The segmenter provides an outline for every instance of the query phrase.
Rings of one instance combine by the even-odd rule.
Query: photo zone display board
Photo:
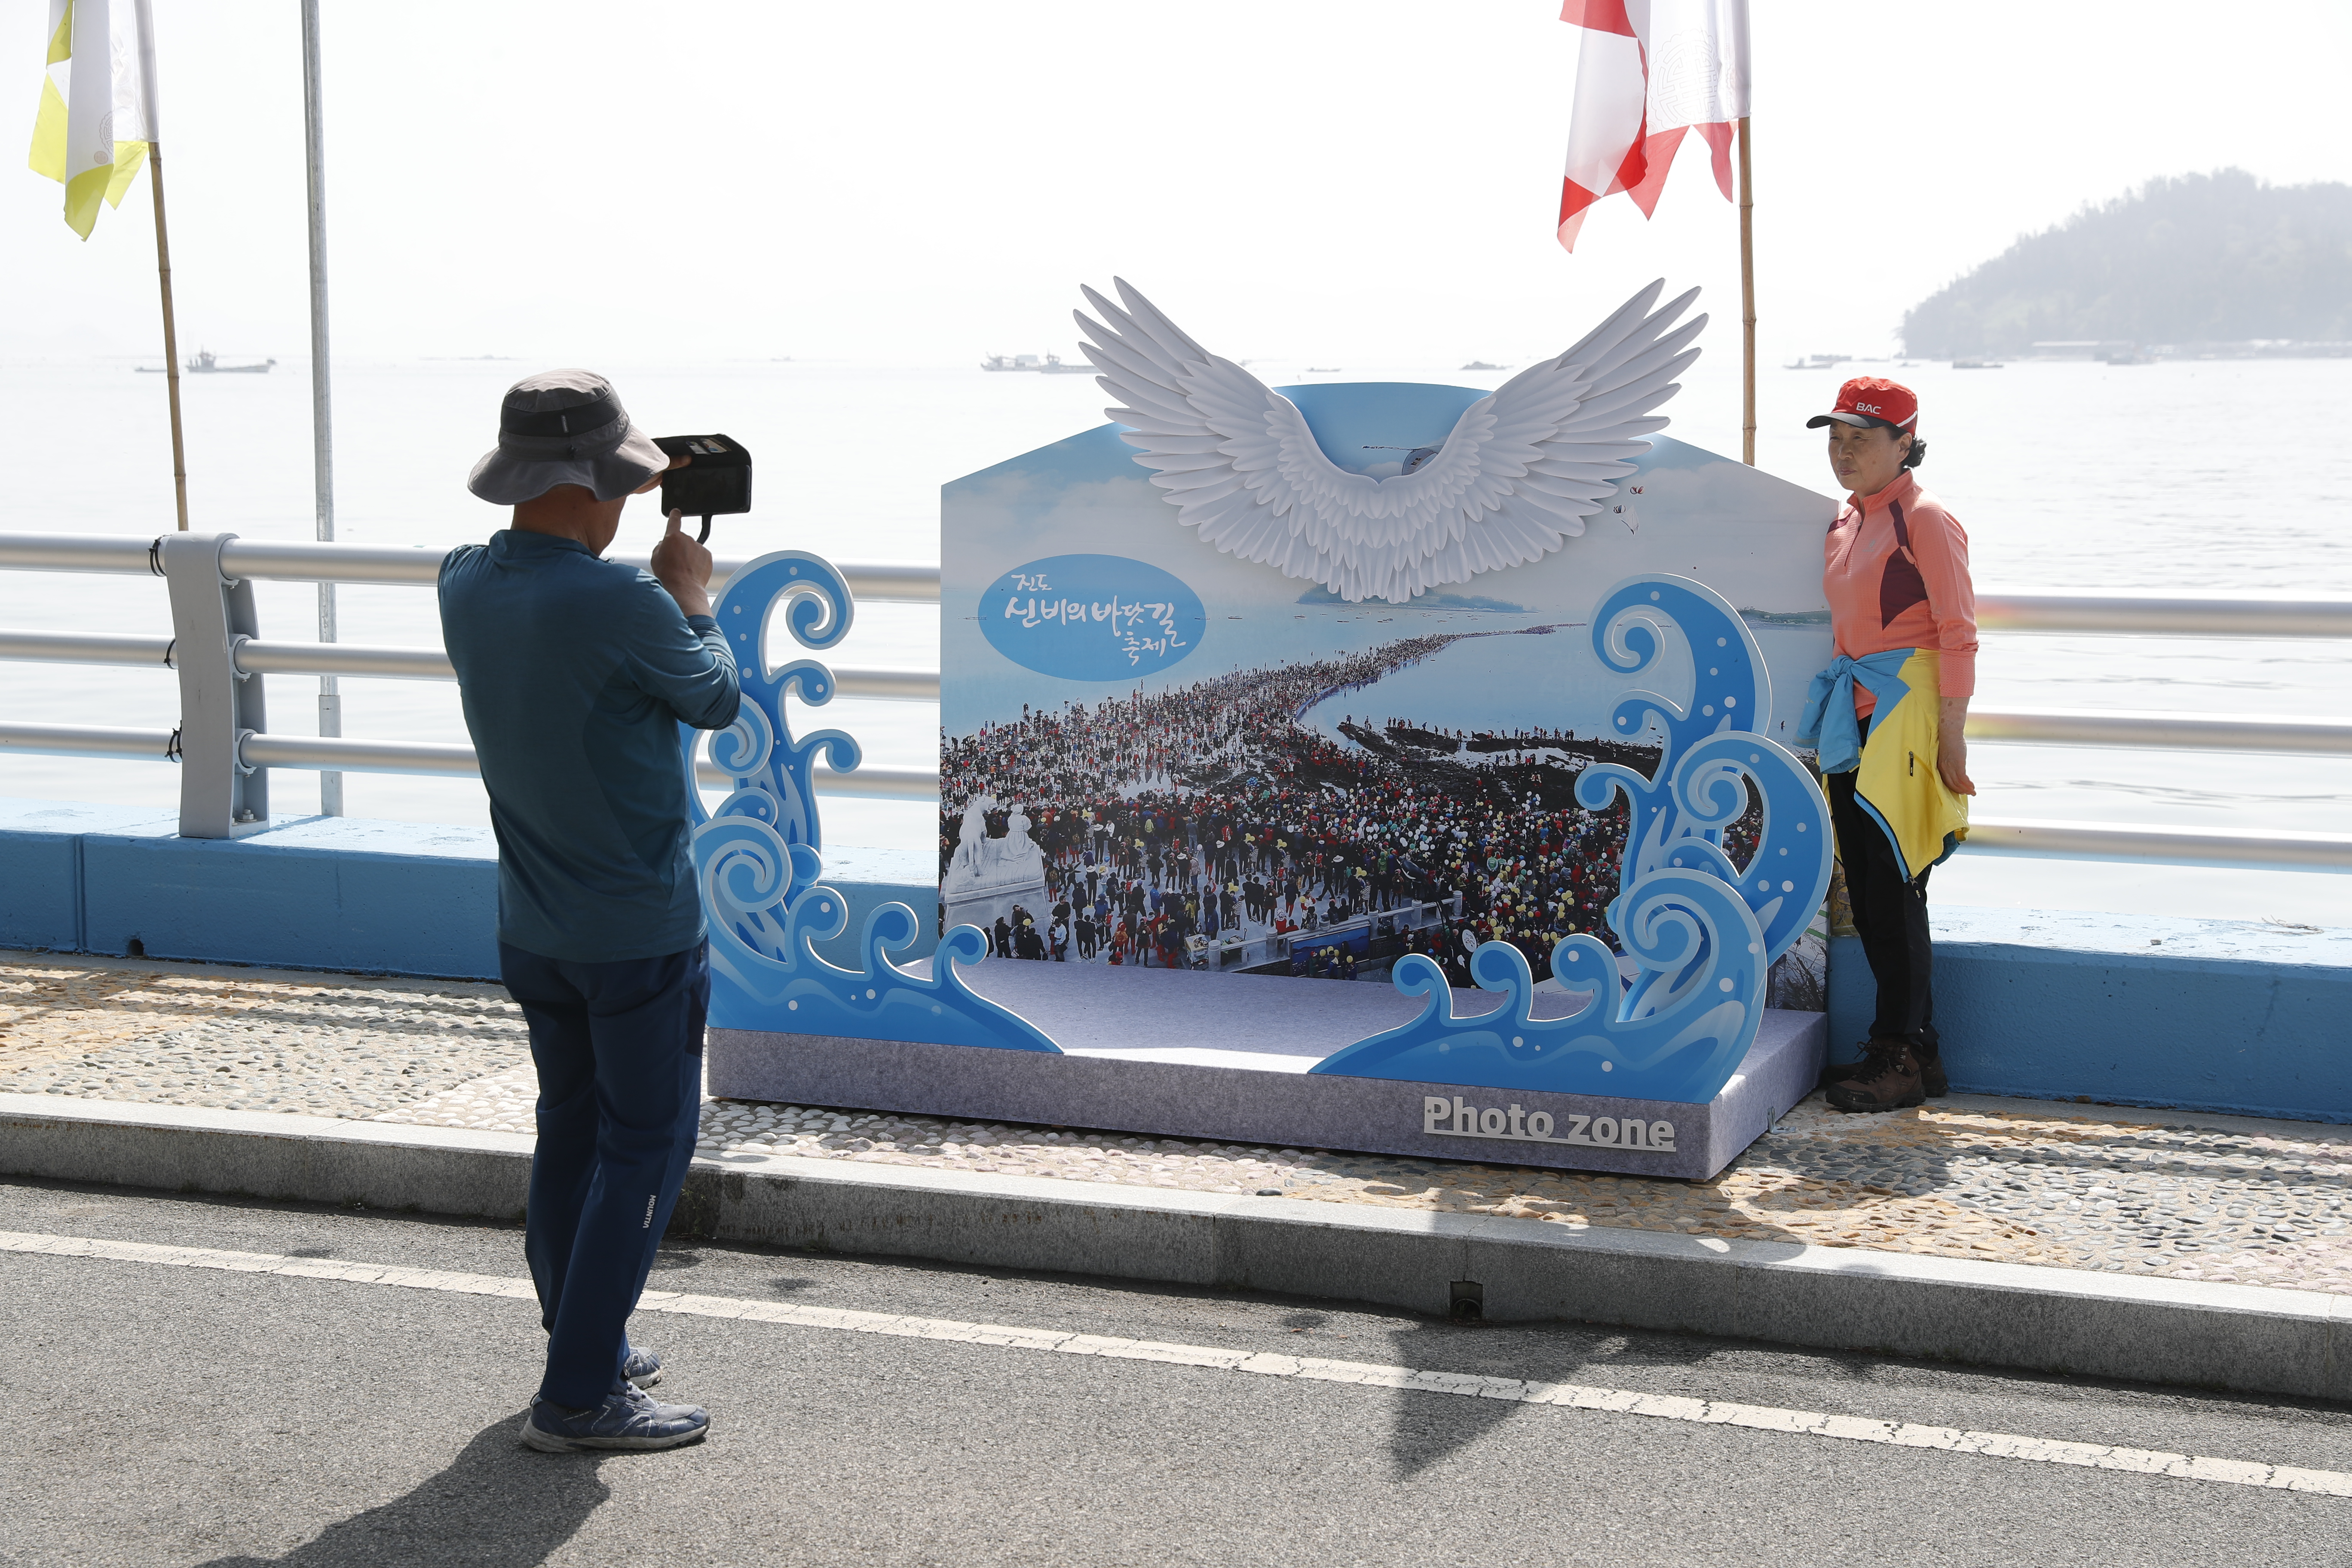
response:
[[[815,795],[818,759],[854,773],[861,755],[840,731],[795,731],[786,698],[821,707],[834,695],[821,656],[772,667],[753,652],[782,633],[822,656],[846,633],[856,609],[830,563],[794,551],[761,557],[731,578],[716,607],[745,668],[745,705],[734,726],[681,736],[688,754],[732,781],[693,834],[710,924],[709,1082],[713,1094],[1706,1178],[1811,1090],[1823,1064],[1822,935],[1831,834],[1822,791],[1791,744],[1810,678],[1831,658],[1820,542],[1833,512],[1826,499],[1657,434],[1702,319],[1654,287],[1558,358],[1520,370],[1495,392],[1420,384],[1339,384],[1276,389],[1202,348],[1127,286],[1083,319],[1113,423],[945,487],[942,511],[940,942],[929,961],[900,964],[919,917],[905,904],[866,910],[855,968],[816,950],[849,935],[853,902],[827,881]]]
[[[1422,572],[1391,537],[1426,521],[1370,518],[1362,550],[1271,546],[1190,506],[1179,439],[1121,424],[1097,427],[950,483],[942,499],[941,930],[975,926],[994,960],[1379,983],[1429,1000],[1416,1022],[1336,1051],[1314,1071],[1706,1101],[1736,1069],[1766,1005],[1822,1007],[1827,813],[1792,740],[1810,678],[1832,658],[1821,557],[1833,501],[1725,458],[1657,435],[1625,446],[1584,525],[1517,563]],[[1444,461],[1504,395],[1433,384],[1328,384],[1276,388],[1329,468],[1357,479],[1360,495]],[[1499,1012],[1460,1017],[1447,993],[1473,987],[1511,994]],[[1303,533],[1260,503],[1246,522]],[[1225,461],[1232,443],[1193,440],[1191,448]]]

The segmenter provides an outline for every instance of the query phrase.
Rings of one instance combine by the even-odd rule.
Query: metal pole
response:
[[[1743,463],[1754,466],[1757,423],[1756,393],[1756,317],[1752,233],[1752,195],[1749,145],[1749,119],[1744,115],[1738,122],[1738,204],[1743,315]]]
[[[310,273],[310,338],[317,538],[324,542],[334,540],[331,418],[320,62],[318,0],[301,0]],[[341,734],[339,677],[325,674],[320,678],[319,735],[331,739]],[[317,585],[319,637],[322,644],[337,641],[335,584],[321,581]],[[320,812],[328,816],[343,815],[343,775],[331,770],[320,774]]]

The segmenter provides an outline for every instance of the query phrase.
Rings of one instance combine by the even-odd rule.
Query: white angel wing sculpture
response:
[[[1695,289],[1654,311],[1663,280],[1637,293],[1591,334],[1554,360],[1538,363],[1465,410],[1436,455],[1412,472],[1381,479],[1344,470],[1322,452],[1298,408],[1234,363],[1209,353],[1123,279],[1114,279],[1124,310],[1090,288],[1082,290],[1104,321],[1076,313],[1099,384],[1123,405],[1107,408],[1184,522],[1218,549],[1323,584],[1349,603],[1373,597],[1401,603],[1430,588],[1537,560],[1577,536],[1648,442],[1639,439],[1670,423],[1649,413],[1679,389],[1673,379],[1699,355],[1689,344],[1708,318],[1674,324],[1698,294]]]

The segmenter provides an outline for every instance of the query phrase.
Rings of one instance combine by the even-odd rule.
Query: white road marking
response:
[[[1576,1384],[1529,1381],[1016,1327],[647,1289],[639,1305],[645,1310],[1098,1357],[1606,1412],[1654,1418],[2352,1498],[2352,1474],[2118,1447],[2039,1438]],[[26,1233],[0,1232],[0,1251],[224,1270],[535,1300],[530,1279],[335,1260]]]

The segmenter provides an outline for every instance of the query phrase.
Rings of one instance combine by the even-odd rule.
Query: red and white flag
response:
[[[1727,200],[1734,198],[1729,157],[1737,121],[1748,114],[1749,57],[1748,0],[1566,0],[1560,19],[1582,30],[1558,234],[1560,244],[1570,250],[1589,207],[1602,197],[1622,191],[1630,195],[1646,217],[1653,214],[1667,173],[1685,134],[1695,128],[1712,150],[1715,176]]]

